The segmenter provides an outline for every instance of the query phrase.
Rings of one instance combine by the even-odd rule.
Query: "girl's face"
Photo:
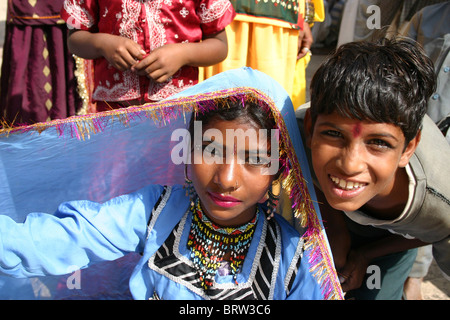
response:
[[[188,176],[193,182],[194,187],[200,199],[203,210],[212,221],[223,226],[230,226],[241,225],[251,220],[254,216],[257,203],[264,199],[266,193],[273,180],[273,175],[267,174],[267,159],[263,159],[266,153],[266,139],[259,139],[259,128],[250,121],[235,120],[231,121],[219,120],[212,120],[209,124],[203,127],[203,146],[194,146],[191,164],[188,171]],[[254,132],[258,139],[247,139],[239,134],[240,130]],[[234,133],[236,138],[227,137],[227,128],[229,133]],[[194,152],[200,148],[201,153]]]
[[[354,211],[364,206],[373,212],[402,204],[397,201],[402,197],[404,188],[399,188],[400,184],[405,185],[405,171],[399,169],[406,166],[418,143],[418,136],[405,147],[405,138],[400,128],[392,124],[367,122],[343,117],[334,113],[329,115],[319,114],[313,129],[309,113],[305,119],[305,131],[310,134],[307,140],[307,145],[311,148],[313,168],[328,203],[337,210]]]

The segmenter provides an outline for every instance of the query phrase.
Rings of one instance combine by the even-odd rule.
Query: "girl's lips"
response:
[[[233,207],[238,205],[242,202],[241,201],[233,197],[229,196],[224,196],[220,194],[211,192],[207,192],[207,193],[213,202],[219,206],[224,207]]]

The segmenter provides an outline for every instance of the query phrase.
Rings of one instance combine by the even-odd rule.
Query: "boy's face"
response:
[[[406,176],[399,174],[402,170],[398,169],[406,166],[416,147],[419,140],[419,135],[405,147],[405,138],[400,128],[392,124],[368,122],[343,117],[335,113],[329,115],[319,114],[313,129],[309,112],[305,118],[305,131],[307,135],[307,144],[311,149],[313,167],[319,183],[329,205],[338,210],[353,211],[365,206],[369,209],[375,210],[397,205],[399,193],[398,186],[403,183]]]

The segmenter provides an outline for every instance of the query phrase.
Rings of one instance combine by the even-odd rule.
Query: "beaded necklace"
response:
[[[188,240],[188,247],[191,253],[191,258],[198,273],[201,283],[202,288],[206,290],[212,286],[216,274],[219,268],[229,266],[235,282],[237,284],[236,277],[243,263],[255,231],[258,214],[258,211],[252,220],[246,224],[239,227],[223,227],[219,226],[210,220],[203,212],[200,205],[198,197],[195,204],[190,208],[193,213],[191,227]],[[229,261],[224,260],[225,254],[229,254]]]

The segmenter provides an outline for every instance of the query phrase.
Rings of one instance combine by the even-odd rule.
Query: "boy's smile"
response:
[[[364,206],[370,213],[381,208],[387,210],[401,206],[408,196],[407,189],[408,178],[404,169],[415,149],[416,143],[416,138],[405,147],[405,138],[400,128],[393,124],[377,123],[343,117],[335,113],[330,114],[319,114],[313,129],[309,113],[305,120],[305,130],[307,134],[307,145],[311,148],[313,167],[321,188],[325,195],[329,204],[337,210],[354,211]],[[405,184],[406,193],[393,192],[401,184]]]

